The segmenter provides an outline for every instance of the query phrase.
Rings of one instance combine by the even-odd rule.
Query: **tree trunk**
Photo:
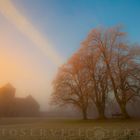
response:
[[[131,118],[130,117],[126,109],[126,104],[121,103],[121,102],[117,94],[117,91],[114,79],[113,78],[109,64],[106,62],[107,68],[109,72],[109,76],[112,83],[113,88],[115,97],[118,104],[121,110],[121,112],[123,115],[123,117],[127,119],[127,118]]]
[[[98,110],[98,119],[105,119],[106,118],[105,115],[104,108],[98,106],[97,108]]]
[[[126,109],[126,105],[125,104],[121,104],[120,107],[124,120],[125,119],[131,118],[130,117]]]
[[[87,110],[86,109],[82,109],[83,120],[87,120],[88,119],[87,116]]]

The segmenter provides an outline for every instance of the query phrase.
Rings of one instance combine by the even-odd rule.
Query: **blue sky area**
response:
[[[12,0],[20,10],[34,25],[38,29],[45,35],[50,39],[56,49],[66,58],[70,56],[79,46],[81,41],[85,38],[89,31],[93,28],[100,26],[108,27],[118,25],[123,25],[125,31],[128,32],[130,40],[135,43],[135,42],[139,42],[140,23],[140,19],[139,15],[140,11],[140,0]]]

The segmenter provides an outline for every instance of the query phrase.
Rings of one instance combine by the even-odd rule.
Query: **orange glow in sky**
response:
[[[1,16],[3,16],[4,21],[2,21],[0,28],[1,32],[0,33],[0,87],[8,82],[10,82],[17,90],[17,96],[27,96],[28,94],[32,94],[40,103],[43,107],[44,108],[46,108],[47,101],[51,92],[51,83],[54,75],[58,66],[59,66],[63,63],[63,59],[61,57],[55,49],[47,39],[47,38],[42,35],[26,17],[25,15],[21,14],[19,10],[14,4],[11,0],[0,0],[0,12]],[[40,49],[45,55],[44,59],[46,59],[46,64],[43,65],[41,60],[41,59],[43,59],[38,57],[42,55],[40,54],[39,56]],[[24,39],[24,41],[20,40]]]
[[[5,1],[0,1],[0,12],[12,23],[16,26],[19,31],[20,31],[35,44],[38,48],[42,50],[53,63],[58,66],[62,64],[62,59],[58,53],[56,51],[50,44],[50,43],[39,31],[35,29],[33,25],[27,20],[25,16],[20,13],[12,3],[10,0],[3,0]]]

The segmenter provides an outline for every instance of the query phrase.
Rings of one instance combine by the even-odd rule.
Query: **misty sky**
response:
[[[81,41],[85,38],[90,30],[96,27],[100,27],[104,26],[107,27],[114,26],[119,24],[124,26],[124,30],[129,34],[128,38],[134,43],[139,43],[140,24],[140,20],[139,16],[140,10],[140,0],[10,0],[0,0],[0,69],[0,84],[1,86],[8,82],[14,85],[17,89],[17,96],[26,96],[29,94],[33,95],[40,103],[42,109],[46,109],[49,105],[48,104],[52,88],[51,84],[58,68],[62,64],[75,52],[80,45]]]

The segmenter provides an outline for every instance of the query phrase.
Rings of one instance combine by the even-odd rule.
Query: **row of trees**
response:
[[[105,118],[105,112],[107,104],[109,104],[111,100],[117,103],[120,109],[121,113],[124,118],[129,118],[129,114],[126,107],[128,103],[134,101],[139,98],[140,92],[140,47],[137,45],[129,45],[125,38],[126,34],[118,27],[114,27],[107,29],[102,29],[98,28],[91,31],[87,37],[83,42],[79,50],[60,68],[56,77],[53,84],[54,91],[52,95],[52,101],[55,103],[60,105],[71,104],[78,108],[83,114],[83,119],[87,119],[87,113],[88,109],[91,105],[95,105],[99,114],[98,117],[102,119]]]

